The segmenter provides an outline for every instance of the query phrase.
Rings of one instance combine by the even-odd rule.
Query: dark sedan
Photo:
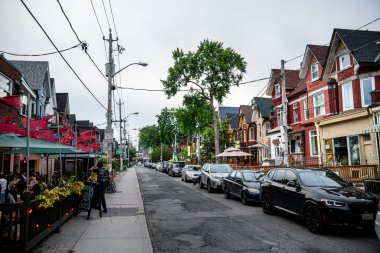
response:
[[[376,211],[379,200],[376,195],[354,187],[329,170],[319,169],[307,169],[279,168],[270,170],[261,185],[260,193],[263,211],[267,214],[271,214],[275,210],[281,211],[302,218],[305,222],[310,232],[318,234],[323,232],[327,225],[331,225],[361,227],[373,230]]]
[[[228,200],[231,196],[240,198],[242,203],[242,204],[246,205],[250,202],[260,202],[259,193],[260,183],[264,177],[264,173],[260,171],[246,170],[239,170],[231,172],[226,178],[223,178],[222,187],[224,191],[225,196]]]

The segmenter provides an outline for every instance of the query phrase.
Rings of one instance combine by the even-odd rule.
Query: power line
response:
[[[79,37],[74,28],[70,20],[66,14],[59,0],[57,0],[57,2],[59,5],[62,12],[70,26],[78,41],[82,44],[82,48],[93,64],[102,76],[107,80],[107,79],[95,62],[87,51],[88,47],[88,44],[85,42],[79,39]]]
[[[109,0],[109,4],[111,12],[111,16],[113,21],[113,23],[115,30],[116,37],[118,37],[117,31],[116,28],[115,21],[113,13],[112,5],[111,4],[111,0]]]
[[[94,13],[98,24],[100,30],[104,40],[105,37],[99,21],[95,8],[93,4],[92,0],[90,0],[93,10]],[[107,61],[107,51],[105,42],[103,39],[105,52],[106,59]]]
[[[51,39],[50,37],[42,26],[30,10],[23,0],[20,0],[29,13],[41,29],[60,55],[64,61],[75,75],[82,84],[88,91],[92,96],[103,108],[107,110],[106,108],[95,96],[85,84],[79,76],[68,62]]]
[[[111,29],[110,23],[109,20],[106,9],[104,2],[104,0],[102,0],[103,6],[105,13],[108,24],[109,29]]]
[[[36,57],[40,56],[44,56],[56,54],[60,52],[64,52],[78,47],[83,43],[79,43],[79,44],[73,46],[66,49],[60,50],[57,52],[58,51],[48,53],[36,54],[21,54],[13,53],[1,50],[0,49],[0,53],[2,53],[14,56],[23,56],[25,57],[34,56],[32,57],[36,56]]]

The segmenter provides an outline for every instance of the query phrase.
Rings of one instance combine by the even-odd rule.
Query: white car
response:
[[[185,165],[184,169],[182,171],[181,180],[187,182],[192,182],[196,180],[194,179],[197,179],[201,173],[200,172],[200,168],[202,168],[198,165]]]

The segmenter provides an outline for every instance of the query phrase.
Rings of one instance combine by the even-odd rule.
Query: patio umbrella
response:
[[[231,147],[229,148],[228,148],[223,152],[215,156],[218,157],[237,157],[248,156],[252,156],[252,154],[244,152],[239,149]]]

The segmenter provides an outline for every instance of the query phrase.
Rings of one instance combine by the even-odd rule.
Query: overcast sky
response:
[[[140,61],[149,63],[149,67],[131,66],[120,73],[121,85],[127,87],[154,89],[163,89],[160,80],[166,78],[168,68],[173,64],[171,52],[177,47],[186,51],[194,51],[203,39],[208,39],[223,42],[225,47],[231,47],[245,58],[248,65],[243,82],[270,76],[270,68],[280,68],[281,59],[287,60],[304,53],[306,44],[325,44],[329,42],[334,28],[356,29],[380,16],[380,0],[321,0],[317,1],[295,0],[268,0],[264,1],[240,0],[111,0],[112,8],[119,42],[126,50],[119,57],[115,53],[115,63],[119,58],[121,67]],[[0,50],[22,54],[35,54],[53,52],[55,49],[19,0],[0,0]],[[106,61],[106,55],[102,32],[107,38],[109,28],[102,0],[92,0],[101,26],[98,25],[90,0],[60,0],[63,7],[80,39],[89,43],[88,52],[103,72]],[[49,61],[51,78],[55,78],[57,92],[68,92],[69,96],[71,113],[76,114],[78,120],[89,120],[97,124],[106,122],[105,111],[86,90],[59,55],[36,57],[20,57],[5,55],[9,60],[24,60]],[[155,92],[124,90],[116,90],[114,98],[123,102],[122,116],[138,111],[139,115],[129,117],[129,129],[137,128],[156,123],[155,115],[159,114],[162,108],[181,106],[183,93],[169,100],[165,96],[163,92]],[[59,49],[68,48],[79,43],[55,0],[24,0]],[[103,105],[107,107],[107,83],[82,50],[76,48],[63,54],[81,78]],[[235,106],[248,103],[268,82],[263,81],[232,88],[222,105]],[[109,6],[109,0],[103,0],[114,37],[116,35]],[[287,69],[297,69],[302,58],[285,64]],[[380,20],[363,29],[380,31]],[[137,139],[138,131],[131,131],[132,140]],[[119,86],[120,79],[116,79]]]

